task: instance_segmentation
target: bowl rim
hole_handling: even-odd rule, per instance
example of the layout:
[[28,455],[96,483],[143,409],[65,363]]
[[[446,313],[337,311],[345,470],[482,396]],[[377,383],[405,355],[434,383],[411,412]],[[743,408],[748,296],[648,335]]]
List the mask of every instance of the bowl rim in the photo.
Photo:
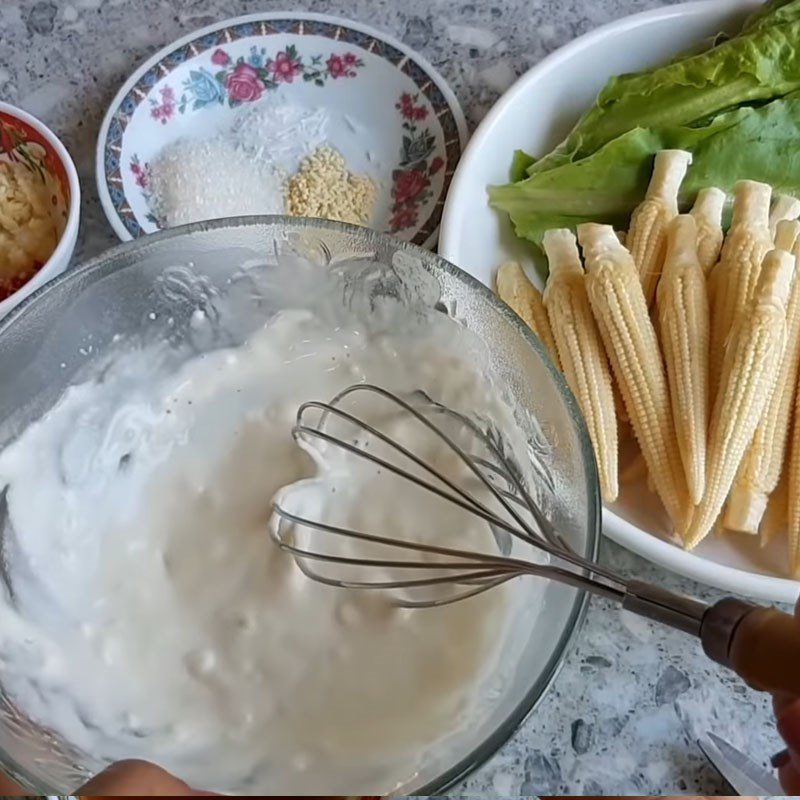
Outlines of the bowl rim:
[[[67,176],[70,191],[69,206],[66,224],[55,249],[43,266],[24,284],[12,294],[0,302],[0,316],[7,314],[9,310],[23,302],[17,299],[19,293],[28,290],[28,297],[38,292],[39,288],[47,282],[47,276],[61,261],[65,266],[73,254],[79,226],[81,198],[80,183],[76,167],[66,147],[51,129],[36,117],[20,108],[0,100],[0,112],[17,118],[39,132],[50,144],[63,165]],[[31,285],[36,287],[31,291]]]
[[[116,236],[122,241],[129,241],[135,238],[125,226],[111,198],[106,179],[105,153],[111,124],[125,97],[146,73],[183,46],[219,30],[242,24],[288,18],[293,20],[321,22],[340,26],[364,34],[387,44],[405,54],[406,58],[420,67],[441,92],[456,126],[458,141],[458,163],[469,141],[469,130],[463,109],[455,93],[439,70],[426,58],[417,51],[394,36],[367,24],[336,15],[314,12],[284,10],[251,13],[230,17],[189,32],[166,44],[137,66],[128,76],[113,97],[106,110],[99,130],[95,147],[95,179],[98,195],[105,215]],[[442,217],[439,222],[423,244],[432,248],[438,240]],[[446,182],[437,203],[443,203],[449,193],[450,183]]]
[[[328,230],[381,241],[388,246],[409,252],[429,264],[434,264],[483,297],[522,337],[543,360],[575,426],[587,492],[587,513],[585,558],[595,561],[599,552],[602,509],[596,464],[587,429],[576,400],[561,373],[551,361],[544,347],[520,318],[487,287],[475,278],[442,257],[421,247],[363,227],[333,221],[277,215],[254,215],[203,221],[168,229],[119,244],[51,280],[28,297],[0,322],[0,340],[39,299],[58,288],[62,283],[83,279],[91,273],[110,271],[109,262],[121,255],[127,255],[150,247],[160,241],[215,229],[264,225],[277,225],[296,230]],[[590,596],[586,591],[576,590],[568,618],[545,667],[514,708],[483,741],[451,767],[416,791],[420,795],[436,795],[458,783],[493,756],[536,708],[559,673],[585,619]],[[133,264],[113,269],[126,269]]]
[[[641,12],[619,18],[584,34],[556,49],[526,72],[502,95],[476,129],[467,145],[454,175],[443,211],[440,232],[439,249],[446,259],[459,251],[459,233],[465,216],[462,197],[468,188],[468,175],[488,144],[509,107],[523,100],[539,80],[550,74],[566,61],[585,56],[584,52],[600,45],[609,37],[631,33],[643,26],[649,26],[664,20],[690,16],[721,15],[752,11],[762,6],[761,0],[692,0],[686,2]],[[603,535],[653,564],[704,585],[764,601],[794,603],[800,593],[800,582],[780,575],[771,575],[717,563],[696,553],[688,552],[623,518],[612,507],[604,509]]]

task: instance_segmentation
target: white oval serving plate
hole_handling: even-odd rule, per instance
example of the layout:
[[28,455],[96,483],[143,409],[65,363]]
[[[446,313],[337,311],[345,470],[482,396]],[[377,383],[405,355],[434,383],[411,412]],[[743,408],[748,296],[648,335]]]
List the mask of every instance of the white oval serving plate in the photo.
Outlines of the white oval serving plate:
[[183,137],[199,137],[229,130],[238,110],[271,98],[309,110],[322,108],[329,112],[326,141],[342,153],[352,171],[372,176],[379,187],[371,227],[425,247],[435,244],[446,192],[466,139],[466,122],[457,100],[445,82],[427,61],[398,41],[364,25],[324,15],[289,12],[269,12],[233,18],[189,34],[159,51],[133,73],[110,104],[99,134],[96,156],[96,173],[99,196],[109,222],[122,240],[129,240],[160,228],[149,198],[149,164],[165,145]]
[[[515,237],[506,216],[488,206],[487,185],[507,183],[512,154],[517,148],[541,157],[562,140],[579,116],[591,104],[609,76],[652,67],[724,30],[737,30],[744,18],[761,4],[753,0],[710,0],[677,5],[627,17],[582,36],[547,57],[518,80],[488,113],[468,144],[452,182],[442,218],[439,253],[486,284],[492,285],[495,268],[504,260],[512,257],[524,263],[531,278],[541,284],[533,269],[528,246]],[[613,540],[644,557],[671,570],[705,584],[769,601],[792,602],[800,595],[800,583],[784,577],[787,563],[785,540],[762,550],[757,537],[734,534],[710,537],[690,554],[666,539],[660,506],[643,484],[626,485],[619,502],[605,509],[603,531]]]

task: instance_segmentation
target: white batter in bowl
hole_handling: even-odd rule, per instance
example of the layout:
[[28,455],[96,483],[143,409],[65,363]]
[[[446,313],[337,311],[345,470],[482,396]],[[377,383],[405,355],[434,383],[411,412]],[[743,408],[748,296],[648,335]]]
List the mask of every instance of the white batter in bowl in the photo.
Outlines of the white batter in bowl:
[[[188,319],[164,323],[178,335],[166,344],[162,335],[121,336],[36,422],[18,426],[18,438],[0,454],[0,485],[6,486],[7,521],[3,545],[7,590],[1,597],[3,690],[20,713],[73,748],[87,770],[126,756],[154,760],[193,785],[233,793],[382,794],[405,789],[458,754],[470,732],[490,722],[517,679],[516,671],[546,598],[543,583],[528,579],[450,607],[412,611],[395,608],[380,594],[321,586],[309,581],[267,537],[272,497],[281,489],[312,516],[327,513],[356,528],[468,548],[491,549],[495,542],[487,525],[417,490],[338,463],[315,463],[290,437],[296,409],[305,399],[327,400],[347,385],[367,381],[398,391],[420,390],[458,410],[491,419],[503,430],[537,495],[550,480],[565,493],[562,476],[538,474],[536,425],[495,372],[488,349],[459,324],[430,308],[431,280],[403,282],[403,272],[420,268],[400,258],[393,272],[361,263],[333,276],[299,260],[272,271],[254,263],[225,288],[214,288],[192,263],[163,273],[159,290],[178,294],[190,285],[196,307]],[[388,420],[395,436],[405,436],[404,420]]]

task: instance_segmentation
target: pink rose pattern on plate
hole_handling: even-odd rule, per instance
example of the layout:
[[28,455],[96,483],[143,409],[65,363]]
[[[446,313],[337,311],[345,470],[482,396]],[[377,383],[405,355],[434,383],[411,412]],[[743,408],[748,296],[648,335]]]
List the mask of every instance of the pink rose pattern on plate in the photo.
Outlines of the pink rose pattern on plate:
[[416,124],[425,121],[429,115],[429,109],[427,105],[419,103],[419,94],[411,94],[404,92],[395,106],[403,120],[403,136],[399,165],[392,173],[390,232],[394,233],[417,226],[419,222],[419,209],[432,197],[431,178],[444,167],[444,160],[439,156],[432,157],[435,150],[435,137],[428,127]]
[[213,53],[211,57],[211,61],[214,65],[223,67],[227,66],[230,62],[230,58],[228,54],[223,50],[221,48],[217,48]]
[[[183,83],[183,91],[180,100],[176,102],[173,90],[168,87],[161,88],[162,104],[156,107],[156,101],[150,101],[154,106],[152,116],[164,123],[173,116],[175,109],[182,115],[188,110],[198,110],[211,105],[227,103],[231,107],[259,100],[266,91],[277,89],[281,83],[292,83],[297,79],[322,87],[328,79],[355,78],[365,62],[353,52],[333,53],[324,61],[322,55],[316,55],[304,61],[293,44],[271,57],[265,48],[251,47],[247,57],[240,56],[235,61],[223,47],[217,47],[209,58],[216,72],[202,67],[190,71],[189,76]],[[166,102],[163,98],[164,91],[168,93],[169,111],[159,111],[157,116],[155,108],[162,108]]]
[[233,102],[248,102],[257,101],[263,93],[265,86],[259,75],[259,71],[251,65],[242,62],[237,64],[231,73],[227,75],[225,85],[228,92],[229,100]]
[[149,102],[151,107],[150,114],[153,119],[165,124],[173,117],[176,106],[174,91],[170,86],[166,85],[159,89],[160,101],[149,97]]
[[[151,197],[152,193],[150,184],[151,178],[151,168],[149,162],[142,162],[137,154],[133,154],[130,161],[129,168],[136,184],[140,189],[147,204],[148,209],[152,207]],[[160,227],[161,226],[154,214],[148,210],[147,219]]]
[[363,65],[358,58],[352,53],[348,52],[343,55],[332,54],[325,63],[327,68],[327,72],[332,79],[356,77],[357,73],[354,67],[359,67]]
[[302,64],[294,52],[289,52],[295,48],[290,48],[285,51],[279,52],[270,66],[273,79],[276,83],[282,82],[291,83],[297,75],[302,74]]

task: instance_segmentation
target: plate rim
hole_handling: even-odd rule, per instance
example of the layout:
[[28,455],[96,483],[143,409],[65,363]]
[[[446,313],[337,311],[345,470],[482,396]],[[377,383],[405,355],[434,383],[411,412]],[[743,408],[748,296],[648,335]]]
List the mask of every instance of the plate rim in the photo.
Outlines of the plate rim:
[[[420,67],[441,92],[454,120],[458,137],[459,151],[454,171],[457,167],[468,145],[469,133],[465,114],[455,93],[439,71],[422,55],[392,35],[360,22],[335,15],[313,12],[284,11],[276,10],[234,16],[191,31],[168,43],[142,62],[130,73],[111,100],[104,114],[95,145],[95,183],[101,206],[108,222],[117,237],[122,241],[130,241],[135,238],[123,223],[111,199],[106,180],[105,158],[109,130],[115,114],[124,98],[145,74],[172,53],[196,39],[232,26],[276,19],[322,22],[346,28],[370,36],[395,48]],[[444,205],[439,223],[420,246],[429,249],[437,243],[444,211]],[[452,172],[449,183],[446,174],[442,195],[438,202],[445,204],[456,171]]]
[[[752,10],[762,6],[760,0],[693,0],[686,2],[636,13],[611,21],[568,42],[548,55],[520,76],[497,101],[477,127],[465,149],[452,180],[443,211],[440,227],[439,253],[444,258],[458,264],[458,231],[462,205],[459,195],[465,190],[466,176],[508,108],[529,90],[530,86],[563,63],[611,36],[664,20],[679,17]],[[724,565],[687,551],[623,519],[613,509],[603,506],[602,535],[654,564],[704,585],[770,602],[794,603],[800,595],[800,581]]]

